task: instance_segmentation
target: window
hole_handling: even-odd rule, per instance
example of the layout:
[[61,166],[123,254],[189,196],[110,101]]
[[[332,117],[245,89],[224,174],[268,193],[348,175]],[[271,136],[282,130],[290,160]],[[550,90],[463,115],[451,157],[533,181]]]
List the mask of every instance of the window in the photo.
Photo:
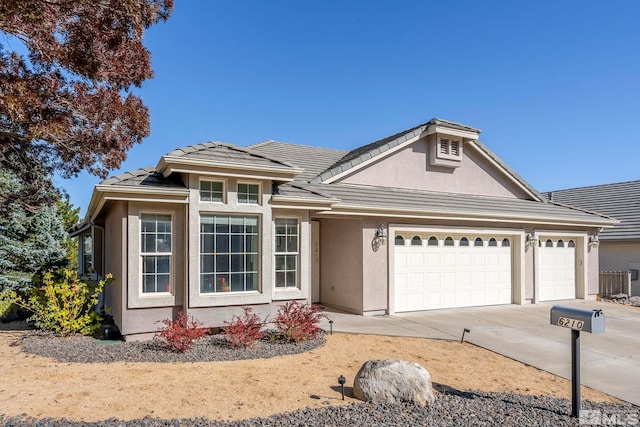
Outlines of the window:
[[547,239],[545,245],[545,247],[553,247],[553,243],[551,239]]
[[171,263],[172,227],[172,222],[171,215],[163,214],[141,214],[141,247],[142,269],[142,289],[143,293],[147,293],[170,292],[170,267]]
[[490,238],[489,243],[488,241],[488,246],[491,247],[497,247],[497,242],[495,238]]
[[465,247],[469,246],[469,242],[467,238],[465,237],[463,237],[460,239],[459,246],[464,247]]
[[479,237],[477,238],[476,238],[474,242],[474,246],[478,247],[479,246],[483,246],[483,239]]
[[82,260],[81,271],[84,275],[90,273],[93,269],[92,255],[93,249],[92,235],[86,235],[82,237]]
[[259,283],[258,277],[259,265],[259,235],[258,218],[251,216],[201,215],[200,220],[200,293],[238,292],[257,291]]
[[452,237],[446,237],[444,241],[444,246],[454,246],[454,241]]
[[564,247],[564,243],[563,240],[559,239],[561,240],[558,240],[557,245],[557,247]]
[[575,247],[575,242],[573,240],[569,240],[568,245],[568,247]]
[[238,189],[237,193],[238,197],[238,203],[247,204],[259,204],[259,190],[260,186],[258,184],[254,184],[238,183]]
[[297,288],[298,284],[297,276],[299,248],[298,219],[276,219],[275,224],[275,286],[278,288]]
[[404,246],[404,238],[402,236],[398,235],[395,238],[395,245],[398,246]]
[[428,246],[438,246],[438,240],[435,236],[431,236],[428,241]]
[[200,200],[207,202],[224,202],[224,186],[222,181],[200,181]]
[[502,247],[510,247],[510,243],[509,239],[505,238],[502,241]]
[[411,241],[411,245],[414,246],[421,246],[422,244],[422,239],[418,236],[414,236]]

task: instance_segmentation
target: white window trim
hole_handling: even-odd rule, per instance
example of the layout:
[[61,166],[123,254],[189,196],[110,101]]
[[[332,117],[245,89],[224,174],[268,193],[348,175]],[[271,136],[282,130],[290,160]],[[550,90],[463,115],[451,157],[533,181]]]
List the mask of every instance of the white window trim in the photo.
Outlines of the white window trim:
[[[228,191],[228,184],[226,179],[220,178],[210,178],[200,177],[198,183],[198,199],[200,203],[207,204],[227,204],[228,196],[227,197]],[[222,201],[206,201],[202,199],[201,192],[201,182],[217,182],[222,183]]]
[[[168,296],[174,297],[175,289],[174,285],[175,267],[174,245],[175,239],[175,233],[174,216],[173,212],[155,211],[149,211],[145,210],[140,212],[138,219],[138,276],[139,280],[138,293],[138,298],[145,299],[164,298]],[[144,292],[143,275],[143,260],[144,256],[166,256],[168,252],[142,252],[142,217],[145,215],[168,215],[171,219],[171,252],[168,253],[170,258],[169,265],[169,283],[168,285],[171,291],[165,292]]]
[[[273,256],[273,285],[275,292],[283,292],[300,291],[302,286],[301,279],[301,245],[302,235],[301,218],[294,216],[276,216],[273,220],[273,250],[272,248]],[[277,229],[276,222],[279,220],[285,220],[288,219],[294,219],[297,223],[297,253],[287,252],[276,252],[276,244],[277,238],[276,227]],[[283,287],[276,287],[276,264],[275,260],[278,255],[297,255],[296,268],[296,282],[295,286]]]
[[[230,298],[228,296],[238,296],[241,298],[250,295],[262,295],[262,267],[263,247],[262,243],[263,239],[262,232],[262,215],[250,213],[218,212],[211,212],[201,211],[198,215],[198,249],[197,266],[198,270],[197,289],[198,298],[205,300],[212,299]],[[202,247],[200,247],[201,229],[201,219],[203,215],[206,216],[215,216],[236,217],[245,218],[249,217],[256,218],[258,222],[258,264],[257,268],[258,276],[258,290],[243,291],[213,292],[202,292],[200,284]]]
[[[243,206],[253,206],[257,205],[261,206],[262,204],[263,189],[262,188],[262,182],[256,181],[252,181],[238,180],[236,184],[236,204]],[[240,202],[239,193],[239,186],[243,184],[246,185],[254,185],[258,187],[258,203],[246,203]]]

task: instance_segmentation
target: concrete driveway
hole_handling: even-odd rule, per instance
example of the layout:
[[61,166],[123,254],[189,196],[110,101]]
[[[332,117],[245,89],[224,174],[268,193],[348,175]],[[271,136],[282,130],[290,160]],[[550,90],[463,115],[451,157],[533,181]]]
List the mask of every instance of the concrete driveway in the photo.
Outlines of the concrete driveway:
[[[602,309],[605,316],[605,334],[581,333],[581,380],[582,384],[640,406],[640,308],[593,301],[570,300],[530,305],[512,305],[451,309],[399,314],[388,316],[366,317],[328,311],[327,313],[333,322],[333,330],[341,332],[460,340],[465,327],[472,331],[464,336],[466,341],[527,364],[571,380],[571,333],[569,329],[550,325],[550,309],[555,304],[590,309]],[[323,320],[322,327],[329,331],[329,323]]]

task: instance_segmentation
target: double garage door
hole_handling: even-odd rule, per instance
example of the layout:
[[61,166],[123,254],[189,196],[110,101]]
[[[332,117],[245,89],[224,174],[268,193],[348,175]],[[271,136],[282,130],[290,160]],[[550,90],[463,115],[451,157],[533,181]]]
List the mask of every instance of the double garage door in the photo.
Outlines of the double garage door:
[[[395,235],[393,240],[394,262],[394,312],[402,312],[444,308],[507,304],[512,302],[513,277],[512,272],[513,240],[511,236],[486,234],[480,235],[431,234],[419,232],[403,232]],[[540,300],[575,298],[575,247],[562,240],[558,247],[558,239],[546,239],[539,247],[539,284]]]

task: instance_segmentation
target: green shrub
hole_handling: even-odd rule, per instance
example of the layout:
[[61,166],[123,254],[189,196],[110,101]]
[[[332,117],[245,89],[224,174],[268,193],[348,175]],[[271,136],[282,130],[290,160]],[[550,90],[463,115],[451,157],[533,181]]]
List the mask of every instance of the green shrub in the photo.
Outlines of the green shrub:
[[11,312],[13,308],[17,295],[15,291],[7,289],[0,292],[0,321],[6,320]]
[[105,279],[98,281],[93,281],[79,278],[76,271],[63,269],[58,276],[48,271],[42,275],[42,285],[29,292],[26,298],[18,296],[16,303],[33,313],[32,320],[35,320],[37,327],[57,333],[64,336],[76,334],[90,335],[95,333],[100,327],[102,319],[95,310],[98,303],[98,298],[106,283],[112,281],[112,277],[109,273]]

